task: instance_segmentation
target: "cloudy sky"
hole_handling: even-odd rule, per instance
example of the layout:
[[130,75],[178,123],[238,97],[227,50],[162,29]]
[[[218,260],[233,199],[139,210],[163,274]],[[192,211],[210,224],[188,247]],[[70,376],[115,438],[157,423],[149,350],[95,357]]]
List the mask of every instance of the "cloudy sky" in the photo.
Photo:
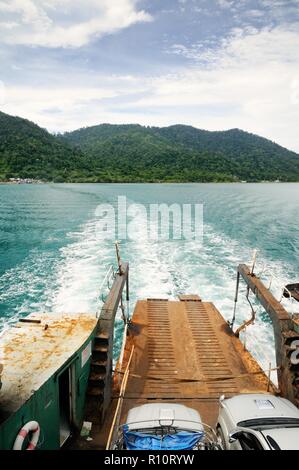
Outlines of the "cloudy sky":
[[0,0],[0,102],[2,111],[27,118],[52,131],[63,131],[104,122],[117,123],[136,123],[161,126],[181,123],[211,130],[222,130],[236,127],[262,135],[299,152],[299,0]]

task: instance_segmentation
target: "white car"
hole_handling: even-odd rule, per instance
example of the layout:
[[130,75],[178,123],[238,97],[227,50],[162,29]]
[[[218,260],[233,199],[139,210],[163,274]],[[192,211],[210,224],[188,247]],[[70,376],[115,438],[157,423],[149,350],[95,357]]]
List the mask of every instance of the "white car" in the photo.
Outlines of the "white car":
[[158,450],[219,450],[220,448],[214,429],[203,423],[199,414],[196,410],[180,404],[168,403],[153,403],[139,406],[130,410],[127,419],[126,424],[120,427],[116,441],[112,447],[115,450]]
[[227,399],[220,397],[220,408],[217,426],[217,433],[219,441],[224,449],[229,450],[299,450],[299,410],[288,400],[268,394],[243,394]]

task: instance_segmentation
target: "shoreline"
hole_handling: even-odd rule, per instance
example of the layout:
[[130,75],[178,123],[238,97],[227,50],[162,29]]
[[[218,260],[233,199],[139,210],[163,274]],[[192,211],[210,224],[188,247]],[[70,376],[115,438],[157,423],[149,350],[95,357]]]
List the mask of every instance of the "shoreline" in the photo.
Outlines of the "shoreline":
[[196,182],[192,181],[129,181],[115,181],[111,182],[103,181],[99,182],[81,181],[80,182],[76,181],[57,182],[53,181],[43,181],[27,183],[17,182],[4,181],[0,181],[0,185],[19,186],[29,186],[46,185],[53,184],[57,185],[74,184],[118,184],[122,185],[129,184],[134,184],[138,185],[143,184],[166,184],[170,185],[177,184],[218,184],[235,184],[243,185],[258,184],[299,184],[299,181],[246,181],[248,182],[240,181],[201,181]]

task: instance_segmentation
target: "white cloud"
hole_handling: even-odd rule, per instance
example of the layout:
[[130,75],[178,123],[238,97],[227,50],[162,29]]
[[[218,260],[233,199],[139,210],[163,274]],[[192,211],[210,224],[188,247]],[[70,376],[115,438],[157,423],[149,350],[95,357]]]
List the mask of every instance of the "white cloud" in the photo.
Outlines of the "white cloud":
[[254,9],[253,9],[246,11],[246,14],[248,17],[257,18],[263,17],[265,14],[266,13],[262,10]]
[[233,5],[234,7],[235,1],[233,0],[217,0],[217,4],[222,8],[227,9],[231,8]]
[[290,6],[295,5],[299,6],[299,0],[261,0],[262,5],[273,8],[274,7],[282,7],[287,8]]
[[0,25],[0,34],[4,43],[9,44],[17,44],[48,47],[52,48],[59,47],[80,47],[89,43],[93,38],[116,32],[139,22],[150,21],[152,16],[142,10],[138,10],[137,6],[138,0],[120,0],[114,1],[106,0],[0,0],[0,11],[3,19]]
[[5,103],[5,88],[4,83],[0,81],[0,105],[4,105]]
[[208,51],[207,55],[212,61],[225,66],[230,64],[238,66],[245,66],[249,67],[276,62],[282,64],[299,64],[299,24],[294,24],[287,27],[266,28],[259,30],[253,27],[249,27],[242,29],[237,28],[232,31],[232,35],[222,41],[220,48],[212,51]]
[[259,0],[261,7],[266,10],[270,17],[279,21],[285,21],[289,22],[299,18],[299,0]]
[[[154,81],[152,93],[146,99],[140,100],[138,104],[141,108],[164,107],[179,109],[176,118],[180,115],[181,121],[186,117],[187,122],[191,120],[194,125],[211,129],[223,129],[233,127],[240,127],[275,140],[287,147],[299,150],[299,137],[298,133],[299,111],[298,101],[294,99],[298,89],[294,84],[298,83],[299,75],[299,29],[297,24],[287,28],[281,27],[259,31],[252,29],[245,31],[237,30],[216,49],[204,50],[195,47],[191,48],[192,59],[197,59],[198,66],[194,65],[185,72],[166,77],[161,77]],[[190,51],[181,49],[180,53],[184,53],[189,57]],[[199,109],[193,113],[189,110],[192,106]],[[183,111],[188,106],[188,112]]]
[[[120,76],[93,76],[93,84],[85,75],[85,84],[83,75],[75,77],[66,74],[60,86],[37,87],[33,88],[29,86],[0,86],[5,98],[2,102],[1,110],[9,114],[24,117],[54,132],[69,130],[84,126],[93,125],[105,121],[115,122],[116,116],[110,115],[105,104],[105,100],[121,98],[129,93],[138,93],[147,92],[143,80],[128,75]],[[96,84],[101,82],[101,86]]]
[[[238,127],[264,136],[299,152],[299,136],[298,132],[299,112],[298,88],[299,78],[299,30],[298,25],[259,30],[254,29],[234,30],[229,38],[223,40],[219,48],[213,49],[199,48],[195,45],[192,49],[193,59],[192,64],[184,69],[174,69],[172,73],[154,77],[138,75],[134,76],[101,76],[83,71],[72,78],[63,73],[63,80],[60,87],[57,76],[55,82],[57,89],[49,88],[35,89],[31,88],[7,87],[6,103],[2,111],[24,116],[51,130],[69,130],[84,126],[97,124],[102,122],[121,123],[129,123],[136,122],[148,125],[166,125],[178,123],[184,123],[211,130],[226,129]],[[188,54],[186,47],[182,53]]]

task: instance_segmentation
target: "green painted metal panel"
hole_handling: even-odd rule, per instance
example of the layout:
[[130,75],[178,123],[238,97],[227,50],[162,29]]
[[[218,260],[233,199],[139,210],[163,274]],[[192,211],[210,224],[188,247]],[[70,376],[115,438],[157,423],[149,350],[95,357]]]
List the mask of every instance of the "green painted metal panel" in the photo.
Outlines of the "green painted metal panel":
[[78,428],[81,428],[84,413],[86,390],[87,392],[88,380],[90,371],[91,357],[92,350],[93,344],[93,339],[86,342],[83,346],[80,352],[80,358],[76,365],[76,384],[77,382],[76,391],[76,407],[75,405],[76,413],[76,417],[75,422]]
[[59,388],[58,376],[67,368],[71,366],[72,374],[72,393],[73,415],[73,427],[80,429],[84,415],[85,399],[89,375],[91,359],[91,354],[95,333],[95,329],[90,337],[74,355],[37,391],[33,395],[18,411],[7,419],[0,427],[0,450],[12,449],[14,444],[15,439],[20,429],[29,421],[35,420],[40,423],[41,433],[37,449],[49,450],[60,449],[60,437]]
[[43,449],[55,449],[59,448],[59,413],[58,396],[56,390],[56,386],[53,380],[49,380],[43,387],[32,396],[30,400],[13,415],[2,425],[0,432],[0,436],[1,449],[12,449],[18,433],[23,426],[28,422],[34,420],[38,421],[40,425],[41,431],[38,448]]

